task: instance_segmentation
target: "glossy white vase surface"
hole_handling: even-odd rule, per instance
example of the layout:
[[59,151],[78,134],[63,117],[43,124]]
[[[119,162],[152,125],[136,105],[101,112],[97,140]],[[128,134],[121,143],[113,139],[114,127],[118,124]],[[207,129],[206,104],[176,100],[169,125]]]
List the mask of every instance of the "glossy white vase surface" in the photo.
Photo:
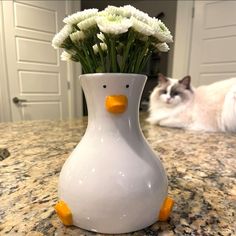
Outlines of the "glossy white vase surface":
[[[167,178],[163,167],[158,156],[152,150],[145,140],[139,125],[139,105],[141,96],[146,80],[146,76],[138,74],[103,73],[99,74],[91,74],[81,75],[80,79],[86,98],[88,110],[88,126],[85,135],[65,163],[60,174],[59,183],[59,199],[64,200],[72,212],[73,224],[87,230],[103,233],[126,233],[142,229],[154,223],[158,220],[159,211],[167,194]],[[109,96],[126,98],[127,102],[123,112],[119,111],[115,113],[107,110],[106,103]]]

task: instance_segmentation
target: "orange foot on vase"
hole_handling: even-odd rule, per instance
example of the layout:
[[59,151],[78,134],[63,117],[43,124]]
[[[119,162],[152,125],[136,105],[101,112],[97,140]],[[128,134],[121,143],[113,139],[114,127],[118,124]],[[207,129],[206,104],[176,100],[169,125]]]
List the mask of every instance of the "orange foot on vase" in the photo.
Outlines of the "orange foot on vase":
[[166,198],[161,208],[158,219],[160,220],[158,221],[164,221],[168,220],[169,217],[172,210],[174,204],[174,200],[169,197],[166,197]]
[[66,226],[72,225],[73,221],[72,220],[72,214],[67,204],[62,200],[61,200],[54,206],[56,207],[54,207],[57,214],[60,219],[64,225],[68,225]]

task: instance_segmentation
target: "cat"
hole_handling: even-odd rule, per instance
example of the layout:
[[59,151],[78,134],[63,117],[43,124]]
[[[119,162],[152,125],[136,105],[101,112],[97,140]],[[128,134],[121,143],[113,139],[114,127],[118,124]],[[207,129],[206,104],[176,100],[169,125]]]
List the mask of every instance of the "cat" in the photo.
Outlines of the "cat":
[[191,86],[191,78],[189,75],[179,80],[166,77],[160,73],[159,78],[159,82],[150,95],[149,110],[149,116],[147,119],[148,123],[175,128],[181,128],[189,130],[213,132],[236,132],[236,78],[221,81],[208,85],[202,86],[195,88]]

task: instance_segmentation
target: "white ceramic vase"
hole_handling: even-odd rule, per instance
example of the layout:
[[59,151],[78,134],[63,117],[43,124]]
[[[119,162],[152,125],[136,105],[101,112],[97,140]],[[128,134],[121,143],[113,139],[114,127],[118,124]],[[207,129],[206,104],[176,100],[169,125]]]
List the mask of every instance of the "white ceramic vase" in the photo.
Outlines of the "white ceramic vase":
[[[58,206],[59,217],[63,220],[63,217],[67,217],[71,214],[69,222],[64,221],[65,224],[72,224],[87,230],[103,233],[126,233],[142,229],[156,222],[162,205],[167,195],[167,178],[163,167],[158,156],[153,152],[147,143],[141,131],[139,123],[139,105],[142,91],[146,81],[146,76],[137,74],[103,73],[99,74],[88,74],[80,76],[81,83],[85,94],[88,110],[88,126],[85,134],[80,142],[65,163],[60,174],[59,181],[59,199],[63,202],[62,206]],[[62,213],[60,213],[60,207],[62,207]]]

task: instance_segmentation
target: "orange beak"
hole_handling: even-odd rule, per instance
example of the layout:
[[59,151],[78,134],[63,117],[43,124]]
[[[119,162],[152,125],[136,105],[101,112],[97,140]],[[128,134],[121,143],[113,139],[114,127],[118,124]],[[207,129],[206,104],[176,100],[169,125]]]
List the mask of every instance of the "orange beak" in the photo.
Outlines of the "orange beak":
[[123,113],[126,109],[128,104],[128,100],[126,96],[124,95],[114,95],[110,96],[107,96],[105,102],[105,106],[108,112],[115,113],[115,114],[119,113]]

